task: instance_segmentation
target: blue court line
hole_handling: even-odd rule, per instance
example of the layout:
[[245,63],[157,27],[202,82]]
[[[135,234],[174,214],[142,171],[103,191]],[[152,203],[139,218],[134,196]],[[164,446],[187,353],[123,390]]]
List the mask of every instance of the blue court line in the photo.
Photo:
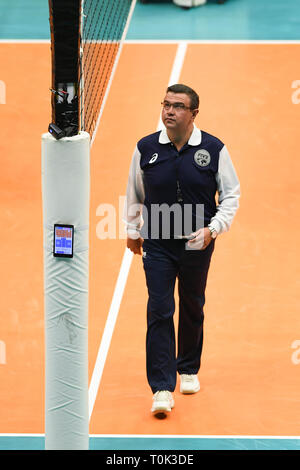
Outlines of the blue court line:
[[[126,39],[187,40],[187,39],[222,40],[300,40],[300,2],[293,0],[228,0],[222,5],[217,4],[217,0],[208,0],[205,5],[185,11],[173,4],[172,0],[166,0],[162,2],[143,4],[138,0],[136,5]],[[50,39],[48,0],[1,0],[0,17],[0,39]]]
[[[225,438],[209,437],[205,438],[197,437],[188,437],[185,438],[179,437],[113,437],[91,436],[89,450],[195,450],[230,450],[247,451],[268,450],[272,451],[293,450],[300,450],[300,438],[254,438],[240,437],[236,438],[232,437]],[[19,435],[15,436],[7,435],[2,435],[0,438],[0,450],[44,450],[44,435]]]

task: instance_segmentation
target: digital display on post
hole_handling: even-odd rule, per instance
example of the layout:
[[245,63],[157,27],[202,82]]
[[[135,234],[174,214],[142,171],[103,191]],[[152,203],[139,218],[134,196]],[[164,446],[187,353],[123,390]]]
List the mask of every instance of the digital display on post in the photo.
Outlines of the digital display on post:
[[73,257],[74,232],[74,225],[56,224],[54,226],[54,238],[53,255],[57,257],[64,257],[69,258]]

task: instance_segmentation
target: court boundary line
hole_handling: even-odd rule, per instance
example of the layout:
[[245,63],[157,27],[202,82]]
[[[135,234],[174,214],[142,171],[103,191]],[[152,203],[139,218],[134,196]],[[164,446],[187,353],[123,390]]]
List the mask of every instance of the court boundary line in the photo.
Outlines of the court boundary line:
[[123,42],[126,44],[177,44],[182,42],[186,42],[188,44],[272,44],[300,44],[300,40],[252,40],[248,39],[242,40],[244,39],[228,40],[224,39],[208,40],[201,39],[197,40],[189,39],[176,39],[172,40],[156,39],[158,40],[151,39],[139,40],[131,39],[127,39]]
[[[124,39],[123,44],[150,44],[156,45],[167,44],[177,44],[181,43],[194,44],[255,44],[259,45],[261,44],[280,45],[293,44],[297,45],[300,44],[300,40],[285,40],[277,39],[271,40],[239,39],[229,40],[222,39],[210,40],[176,39],[172,40],[158,39],[157,40],[151,39]],[[0,44],[51,44],[49,39],[0,39]]]
[[91,417],[97,396],[105,364],[111,341],[123,295],[129,270],[132,262],[133,254],[131,251],[126,248],[123,257],[118,277],[115,286],[110,308],[109,311],[101,339],[89,387],[89,420]]
[[[113,333],[123,296],[124,291],[134,254],[126,247],[124,252],[122,261],[116,285],[115,286],[110,309],[107,317],[105,327],[102,336],[96,359],[96,362],[93,371],[89,388],[89,417],[91,418],[99,388]],[[168,84],[177,82],[182,69],[187,47],[187,43],[180,43],[177,48]],[[160,118],[156,129],[160,129],[161,124]]]
[[[157,438],[168,439],[172,438],[187,439],[284,439],[291,440],[295,439],[300,441],[300,436],[288,436],[266,435],[198,435],[156,434],[89,434],[89,438],[143,438],[148,439]],[[0,433],[0,438],[3,437],[44,437],[46,433]]]

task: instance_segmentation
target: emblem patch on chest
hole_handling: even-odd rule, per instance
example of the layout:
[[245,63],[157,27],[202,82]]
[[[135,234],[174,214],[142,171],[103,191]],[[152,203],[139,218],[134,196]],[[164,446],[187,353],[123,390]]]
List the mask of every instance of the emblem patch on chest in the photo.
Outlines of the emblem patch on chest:
[[158,157],[158,153],[154,153],[149,161],[150,164],[154,163],[157,159]]
[[199,149],[194,155],[194,160],[198,166],[203,167],[208,166],[211,160],[211,157],[208,151],[204,149]]

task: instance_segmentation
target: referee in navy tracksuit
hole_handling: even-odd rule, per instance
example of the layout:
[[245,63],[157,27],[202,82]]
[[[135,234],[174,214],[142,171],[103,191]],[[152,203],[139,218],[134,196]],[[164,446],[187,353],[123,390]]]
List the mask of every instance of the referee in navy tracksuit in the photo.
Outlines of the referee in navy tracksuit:
[[[164,416],[174,405],[172,393],[175,388],[177,371],[180,375],[180,392],[185,393],[196,393],[200,388],[198,377],[203,341],[203,308],[205,301],[205,289],[210,262],[217,235],[228,230],[239,205],[240,185],[226,146],[219,139],[197,128],[193,123],[198,112],[199,98],[196,92],[185,85],[178,84],[168,87],[162,106],[162,121],[165,126],[163,130],[144,137],[137,144],[132,160],[128,180],[125,213],[125,220],[127,227],[127,246],[133,253],[142,254],[148,292],[146,354],[148,381],[154,395],[152,409],[153,415]],[[176,278],[178,281],[179,303],[178,346],[177,358],[173,318],[175,308],[174,291]],[[215,202],[218,193],[218,206]]]

